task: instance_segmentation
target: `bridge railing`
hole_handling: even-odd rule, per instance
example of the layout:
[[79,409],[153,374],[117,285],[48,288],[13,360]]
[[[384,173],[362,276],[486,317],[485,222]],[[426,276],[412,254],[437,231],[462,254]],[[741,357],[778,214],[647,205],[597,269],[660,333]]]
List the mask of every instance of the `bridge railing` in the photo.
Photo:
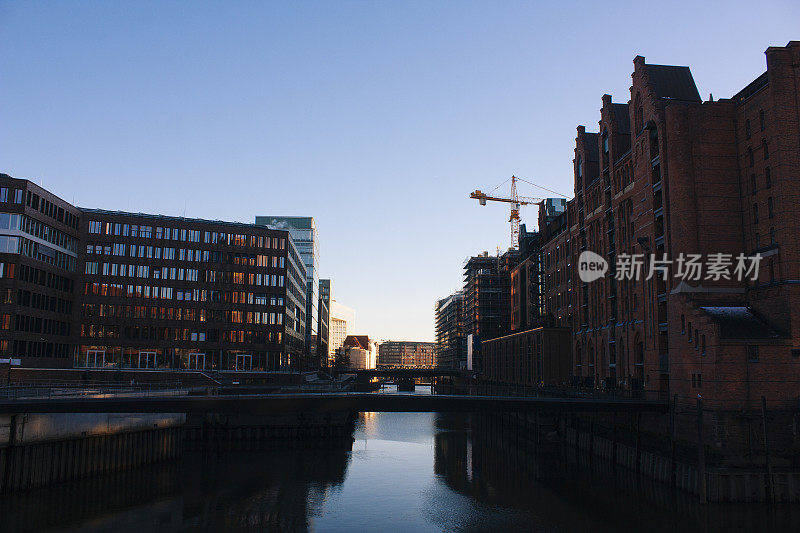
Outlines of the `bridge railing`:
[[121,396],[180,396],[188,394],[194,389],[176,384],[169,385],[165,383],[149,384],[116,384],[108,383],[78,384],[72,383],[18,383],[11,386],[0,387],[0,399],[13,400],[48,398],[46,399],[86,397]]

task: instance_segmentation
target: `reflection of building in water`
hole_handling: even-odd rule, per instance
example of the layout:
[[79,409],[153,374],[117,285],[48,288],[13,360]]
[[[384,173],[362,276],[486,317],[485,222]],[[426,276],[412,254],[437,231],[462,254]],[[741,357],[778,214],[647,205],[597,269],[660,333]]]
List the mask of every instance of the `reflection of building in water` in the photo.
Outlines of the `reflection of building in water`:
[[0,499],[0,514],[3,530],[39,530],[70,525],[80,529],[90,523],[101,529],[117,530],[123,520],[129,530],[151,531],[155,522],[162,531],[183,531],[188,527],[214,531],[239,530],[305,530],[313,528],[313,516],[318,515],[332,487],[343,483],[352,444],[349,439],[295,443],[299,448],[282,450],[236,451],[209,459],[198,454],[190,454],[179,461],[52,487],[44,491],[16,493]]

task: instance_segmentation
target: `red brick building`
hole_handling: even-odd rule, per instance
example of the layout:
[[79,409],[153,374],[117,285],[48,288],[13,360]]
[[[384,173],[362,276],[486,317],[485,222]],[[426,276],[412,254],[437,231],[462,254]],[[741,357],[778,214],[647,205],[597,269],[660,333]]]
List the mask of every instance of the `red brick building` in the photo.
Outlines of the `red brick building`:
[[[642,56],[635,57],[629,103],[619,104],[604,94],[597,133],[578,127],[574,164],[575,199],[569,202],[566,213],[542,226],[542,251],[545,282],[545,313],[572,329],[573,381],[585,385],[644,389],[689,397],[698,395],[728,406],[752,403],[763,395],[776,404],[796,403],[800,389],[800,209],[800,97],[800,42],[792,41],[785,47],[771,47],[766,51],[767,71],[730,99],[702,101],[688,67],[647,64]],[[707,266],[712,254],[728,254],[730,279],[707,279],[709,272],[703,269],[701,280],[678,278],[677,259],[699,253]],[[607,258],[610,272],[599,280],[583,283],[578,276],[578,256],[587,249]],[[641,253],[643,275],[638,279],[615,279],[617,260]],[[757,279],[736,280],[737,255],[749,256],[762,255]],[[666,281],[658,275],[645,279],[651,260],[665,258],[672,261]]]

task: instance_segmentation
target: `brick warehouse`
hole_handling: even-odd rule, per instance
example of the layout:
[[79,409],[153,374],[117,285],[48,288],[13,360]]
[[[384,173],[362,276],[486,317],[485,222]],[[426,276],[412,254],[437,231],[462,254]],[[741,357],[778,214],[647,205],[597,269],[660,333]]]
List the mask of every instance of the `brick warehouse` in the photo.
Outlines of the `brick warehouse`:
[[[609,95],[603,95],[598,132],[592,133],[578,126],[574,162],[575,197],[562,215],[541,225],[546,314],[572,330],[573,384],[646,390],[691,397],[699,394],[720,406],[753,408],[763,394],[774,405],[796,404],[800,381],[800,246],[797,215],[800,211],[800,110],[797,91],[800,84],[800,42],[791,42],[785,47],[771,47],[766,51],[767,71],[730,99],[702,101],[688,67],[647,64],[642,56],[635,57],[629,103],[614,103]],[[614,280],[616,258],[622,254],[643,254],[645,259],[715,253],[763,257],[757,280],[680,280],[673,276],[646,280]],[[608,259],[611,272],[600,280],[582,283],[575,267],[582,250],[591,250]]]
[[0,328],[0,357],[20,358],[23,367],[231,370],[246,371],[299,369],[300,357],[304,350],[305,268],[289,233],[259,225],[76,208],[27,180],[15,179],[3,174],[0,178]]

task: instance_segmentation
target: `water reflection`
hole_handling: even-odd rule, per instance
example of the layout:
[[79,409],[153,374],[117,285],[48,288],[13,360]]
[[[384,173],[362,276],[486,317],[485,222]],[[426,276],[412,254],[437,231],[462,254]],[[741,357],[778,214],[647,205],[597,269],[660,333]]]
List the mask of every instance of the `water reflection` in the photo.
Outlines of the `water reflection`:
[[232,451],[220,455],[192,453],[177,462],[21,494],[0,500],[0,530],[5,531],[232,531],[492,531],[515,530],[540,531],[657,531],[800,530],[799,510],[786,505],[770,512],[766,506],[699,505],[691,498],[607,465],[594,464],[545,443],[538,445],[521,438],[498,417],[420,413],[363,413],[357,423],[353,440],[253,451]]

